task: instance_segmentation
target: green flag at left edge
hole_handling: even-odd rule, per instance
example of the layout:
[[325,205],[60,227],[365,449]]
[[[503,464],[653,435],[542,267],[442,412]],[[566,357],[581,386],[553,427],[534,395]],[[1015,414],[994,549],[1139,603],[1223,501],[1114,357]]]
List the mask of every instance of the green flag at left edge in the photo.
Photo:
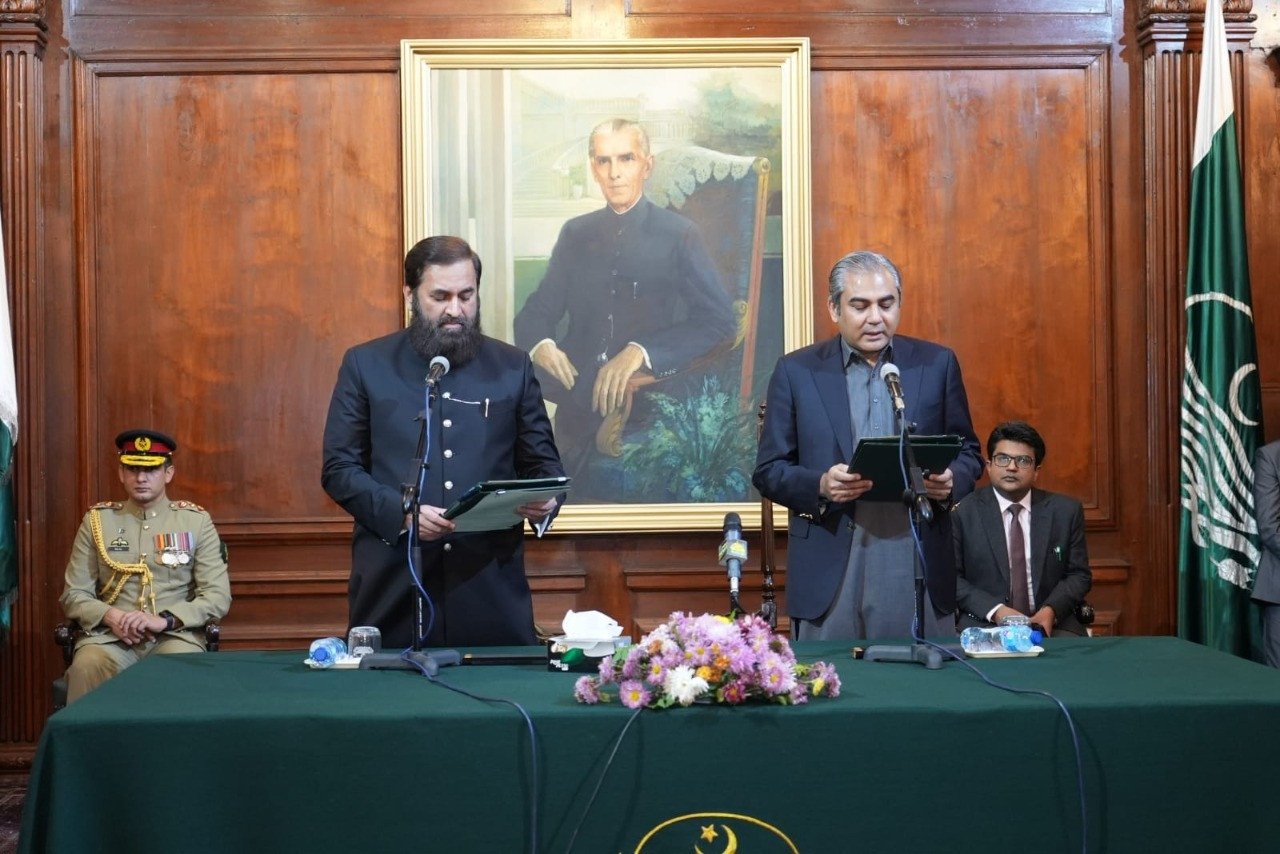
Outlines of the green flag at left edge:
[[13,605],[18,593],[18,547],[16,521],[17,517],[14,496],[14,473],[18,427],[18,410],[16,375],[9,305],[7,267],[4,248],[3,226],[0,222],[0,302],[0,643],[6,639],[12,629]]

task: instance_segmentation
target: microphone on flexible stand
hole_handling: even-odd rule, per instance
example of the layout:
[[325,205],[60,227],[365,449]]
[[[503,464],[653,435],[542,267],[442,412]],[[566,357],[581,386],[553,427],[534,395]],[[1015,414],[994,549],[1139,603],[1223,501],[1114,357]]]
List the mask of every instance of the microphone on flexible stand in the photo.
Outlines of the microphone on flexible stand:
[[896,415],[901,416],[905,410],[905,403],[902,391],[900,375],[897,366],[887,361],[881,366],[880,377],[886,384],[890,393],[894,411]]
[[739,603],[739,585],[742,569],[742,564],[748,557],[748,546],[742,538],[741,518],[736,512],[730,512],[724,517],[723,529],[725,538],[719,548],[718,555],[719,564],[726,567],[730,586],[730,595],[731,615],[742,613],[742,609]]
[[450,371],[451,366],[448,358],[442,355],[438,355],[431,359],[429,367],[429,372],[425,382],[433,389],[441,378]]
[[[928,523],[933,517],[922,471],[916,460],[910,437],[912,426],[906,421],[900,374],[896,365],[886,362],[881,366],[880,375],[890,393],[898,429],[900,453],[906,488],[902,499],[912,515],[910,522],[913,529],[919,529],[918,519]],[[875,644],[867,648],[863,655],[864,660],[918,663],[929,669],[940,669],[942,665],[942,652],[925,642],[914,642],[905,646]],[[914,580],[914,632],[919,632],[922,641],[925,630],[924,616],[925,604],[925,577],[921,551],[913,547]]]
[[906,503],[914,505],[924,522],[932,522],[933,512],[924,488],[922,477],[919,468],[915,465],[914,454],[907,435],[912,428],[905,424],[905,401],[903,396],[900,375],[897,366],[887,361],[880,367],[880,376],[888,388],[897,421],[903,434],[901,440],[904,444],[909,472],[908,492],[905,497]]

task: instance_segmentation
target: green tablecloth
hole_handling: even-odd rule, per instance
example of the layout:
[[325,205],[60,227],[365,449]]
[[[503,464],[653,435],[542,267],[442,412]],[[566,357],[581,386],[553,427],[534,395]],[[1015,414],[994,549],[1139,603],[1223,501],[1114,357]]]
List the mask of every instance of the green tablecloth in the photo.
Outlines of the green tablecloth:
[[[587,707],[572,700],[573,676],[530,667],[458,667],[441,670],[441,678],[471,692],[519,701],[536,722],[540,851],[563,851],[580,820],[576,852],[663,851],[784,851],[824,852],[947,851],[1010,848],[1040,851],[1081,851],[1073,754],[1064,720],[1050,700],[996,691],[956,662],[934,672],[915,665],[853,661],[846,645],[799,644],[801,659],[835,661],[845,685],[842,697],[798,707],[699,707],[642,713],[628,733],[589,815],[582,812],[630,710],[617,705]],[[531,850],[530,795],[533,775],[526,724],[511,706],[467,699],[406,671],[309,671],[301,653],[226,652],[149,658],[49,720],[32,770],[20,843],[22,851],[404,851],[515,852]],[[1280,672],[1171,638],[1050,639],[1041,658],[981,662],[992,678],[1055,693],[1072,712],[1080,731],[1088,804],[1089,851],[1264,851],[1280,847],[1280,813],[1269,785],[1280,766]]]

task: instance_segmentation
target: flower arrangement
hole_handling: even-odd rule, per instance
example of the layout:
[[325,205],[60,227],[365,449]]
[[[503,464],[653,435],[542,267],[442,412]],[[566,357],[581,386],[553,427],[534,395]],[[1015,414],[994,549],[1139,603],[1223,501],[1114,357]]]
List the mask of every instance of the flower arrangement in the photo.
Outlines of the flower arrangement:
[[805,704],[810,696],[838,697],[841,684],[835,667],[824,662],[798,664],[786,638],[773,633],[766,621],[754,615],[734,619],[708,614],[698,616],[676,611],[669,619],[634,645],[623,647],[601,661],[598,676],[584,676],[576,681],[574,693],[577,701],[590,704],[610,701],[614,695],[602,689],[615,684],[622,704],[630,708],[661,708],[703,702],[737,705],[752,700],[790,704]]

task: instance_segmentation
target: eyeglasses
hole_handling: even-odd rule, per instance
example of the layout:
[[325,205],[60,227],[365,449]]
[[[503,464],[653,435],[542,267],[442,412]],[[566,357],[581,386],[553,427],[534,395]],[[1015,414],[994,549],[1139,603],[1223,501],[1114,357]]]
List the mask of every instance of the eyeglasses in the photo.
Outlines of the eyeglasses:
[[1018,469],[1027,469],[1033,467],[1035,463],[1034,457],[1027,455],[1012,456],[1004,453],[997,453],[990,460],[995,466],[1003,468],[1007,467],[1012,463],[1016,463]]

